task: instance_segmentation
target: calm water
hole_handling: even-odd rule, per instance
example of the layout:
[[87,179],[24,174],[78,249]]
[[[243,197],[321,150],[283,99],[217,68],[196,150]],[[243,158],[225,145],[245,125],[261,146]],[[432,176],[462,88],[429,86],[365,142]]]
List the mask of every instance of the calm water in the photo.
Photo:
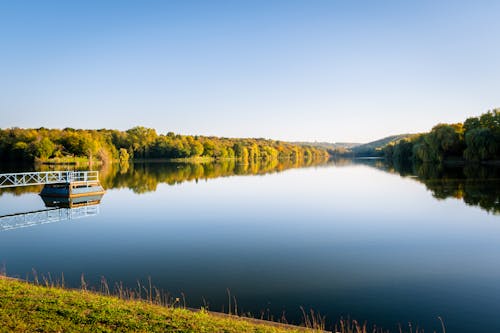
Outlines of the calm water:
[[[81,273],[95,286],[103,275],[111,282],[122,281],[130,287],[151,277],[155,285],[177,296],[184,292],[189,306],[202,306],[204,298],[212,310],[227,309],[227,288],[237,298],[239,310],[252,312],[259,317],[262,310],[279,318],[284,310],[289,321],[300,322],[299,306],[315,309],[326,315],[330,323],[344,315],[395,330],[398,324],[425,327],[429,332],[440,327],[436,316],[443,318],[449,332],[500,331],[500,180],[498,168],[455,168],[447,170],[425,167],[414,170],[393,170],[376,161],[345,162],[295,169],[292,164],[251,167],[231,164],[227,165],[146,164],[131,166],[126,170],[102,170],[102,182],[108,189],[97,210],[87,217],[0,232],[0,261],[10,276],[26,277],[35,268],[39,273],[64,274],[67,284],[78,287]],[[38,188],[23,188],[14,192],[4,191],[0,197],[0,215],[44,209],[45,205],[37,193]]]

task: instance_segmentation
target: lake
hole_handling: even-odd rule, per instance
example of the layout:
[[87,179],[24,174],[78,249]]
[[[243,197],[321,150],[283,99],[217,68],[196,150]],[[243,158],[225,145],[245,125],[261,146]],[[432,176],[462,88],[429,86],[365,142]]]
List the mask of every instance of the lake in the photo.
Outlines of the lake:
[[[500,167],[390,167],[377,160],[341,160],[304,167],[285,163],[251,166],[231,162],[214,164],[147,163],[107,168],[101,171],[101,182],[107,190],[96,210],[86,216],[0,232],[0,261],[9,276],[34,279],[32,271],[64,278],[67,286],[79,287],[82,272],[89,284],[98,287],[102,276],[112,285],[119,281],[133,289],[139,280],[146,284],[149,277],[155,285],[177,297],[185,296],[187,305],[191,307],[206,305],[213,311],[228,311],[228,289],[236,299],[239,312],[251,312],[254,316],[280,318],[284,312],[288,322],[301,323],[300,306],[325,314],[329,326],[341,317],[350,317],[396,331],[398,324],[440,331],[439,315],[443,318],[448,332],[500,331]],[[47,209],[39,195],[40,187],[27,187],[0,191],[0,215]],[[20,167],[14,170],[4,167],[3,171],[20,172]]]

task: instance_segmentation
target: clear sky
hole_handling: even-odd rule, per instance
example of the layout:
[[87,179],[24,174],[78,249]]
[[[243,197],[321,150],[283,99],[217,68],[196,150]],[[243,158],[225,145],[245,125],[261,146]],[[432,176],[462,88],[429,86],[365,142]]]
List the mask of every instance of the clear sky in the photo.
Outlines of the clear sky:
[[365,142],[392,134],[427,131],[438,122],[458,122],[500,105],[500,1],[352,1],[318,0],[138,1],[42,1],[0,1],[0,127],[101,128],[127,129],[139,125],[156,128],[159,133],[169,132],[237,137],[261,137],[288,140]]

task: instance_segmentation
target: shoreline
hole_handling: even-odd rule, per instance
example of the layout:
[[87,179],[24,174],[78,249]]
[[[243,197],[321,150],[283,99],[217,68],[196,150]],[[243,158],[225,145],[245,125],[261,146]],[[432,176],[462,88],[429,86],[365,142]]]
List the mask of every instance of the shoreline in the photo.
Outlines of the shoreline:
[[52,282],[44,281],[45,285],[40,285],[20,279],[6,276],[0,276],[0,309],[0,316],[5,326],[13,331],[37,330],[50,331],[58,331],[62,329],[66,331],[119,331],[126,332],[141,331],[164,332],[173,331],[234,332],[266,332],[270,333],[301,332],[328,332],[321,329],[316,329],[223,313],[185,307],[180,305],[177,298],[172,305],[159,304],[152,296],[154,291],[149,295],[149,299],[137,298],[125,299],[117,294],[106,293],[81,289],[72,289],[56,285]]

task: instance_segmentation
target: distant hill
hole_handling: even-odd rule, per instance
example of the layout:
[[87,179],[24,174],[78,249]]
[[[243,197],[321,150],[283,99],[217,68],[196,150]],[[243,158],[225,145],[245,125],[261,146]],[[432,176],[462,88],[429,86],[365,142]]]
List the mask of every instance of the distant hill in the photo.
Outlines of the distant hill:
[[361,145],[360,143],[356,143],[338,142],[334,143],[326,142],[292,142],[292,144],[304,146],[309,146],[318,147],[322,148],[335,150],[336,149],[351,149],[354,147]]
[[352,147],[350,151],[353,155],[357,156],[374,157],[383,155],[383,148],[390,144],[394,144],[398,142],[403,139],[414,137],[414,136],[418,134],[401,134],[397,135],[393,135],[378,140],[363,144]]
[[378,140],[363,144],[359,143],[339,142],[334,143],[326,142],[290,142],[293,144],[301,146],[311,146],[319,148],[327,149],[331,155],[347,156],[374,157],[383,156],[383,148],[389,144],[394,144],[405,138],[410,138],[418,134],[400,134],[386,137]]
[[352,143],[339,142],[331,144],[336,148],[342,148],[351,149],[357,146],[361,145],[361,143]]

